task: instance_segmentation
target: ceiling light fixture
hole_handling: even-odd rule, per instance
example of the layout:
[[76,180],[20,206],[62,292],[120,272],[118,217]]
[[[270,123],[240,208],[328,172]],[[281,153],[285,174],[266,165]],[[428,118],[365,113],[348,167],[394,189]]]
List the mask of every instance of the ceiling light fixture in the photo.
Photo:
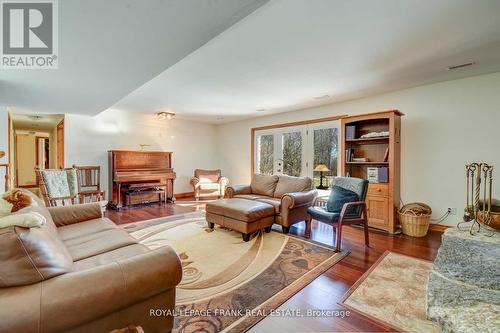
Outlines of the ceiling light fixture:
[[157,114],[157,118],[160,120],[170,120],[174,118],[175,114],[176,113],[170,112],[158,112]]
[[324,99],[329,97],[331,96],[327,94],[325,95],[315,97],[313,98],[317,100]]
[[457,65],[455,65],[447,67],[447,70],[453,70],[462,68],[474,65],[475,63],[476,65],[475,61],[472,61],[470,62]]

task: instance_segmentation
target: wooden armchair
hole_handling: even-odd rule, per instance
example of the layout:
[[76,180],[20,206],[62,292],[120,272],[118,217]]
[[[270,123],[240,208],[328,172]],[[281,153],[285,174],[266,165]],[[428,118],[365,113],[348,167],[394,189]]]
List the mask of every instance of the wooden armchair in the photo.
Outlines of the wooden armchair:
[[65,206],[67,204],[76,204],[78,197],[78,188],[76,176],[76,170],[72,168],[60,169],[43,169],[35,168],[37,185],[41,193],[46,206],[51,207],[61,205]]
[[[331,225],[334,229],[334,240],[337,252],[341,250],[342,227],[345,225],[362,224],[364,228],[365,244],[369,246],[369,240],[366,205],[365,201],[368,188],[368,181],[362,179],[351,177],[336,177],[332,186],[337,186],[350,191],[356,193],[359,200],[354,202],[348,202],[344,203],[340,212],[329,211],[327,205],[322,204],[320,208],[316,203],[321,197],[316,198],[312,207],[308,208],[307,212],[310,216],[306,221],[306,236],[310,238],[312,219]],[[332,190],[328,200],[334,200],[335,192]]]
[[200,197],[217,196],[221,198],[224,197],[225,189],[228,184],[228,179],[221,176],[221,169],[214,170],[210,170],[196,169],[194,172],[194,177],[191,178],[191,184],[193,188],[195,195],[196,200],[198,201]]
[[90,202],[98,202],[105,199],[105,191],[101,190],[100,183],[100,166],[80,166],[72,165],[75,170],[76,168],[78,191],[78,195],[81,203]]

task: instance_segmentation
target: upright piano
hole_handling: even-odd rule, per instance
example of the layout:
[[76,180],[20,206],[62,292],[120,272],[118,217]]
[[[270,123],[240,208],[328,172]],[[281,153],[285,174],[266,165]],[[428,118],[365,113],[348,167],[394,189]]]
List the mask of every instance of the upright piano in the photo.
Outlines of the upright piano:
[[165,202],[174,200],[174,180],[176,175],[172,167],[172,152],[152,151],[113,150],[108,151],[109,175],[109,191],[110,199],[108,205],[110,208],[119,209],[127,204],[125,197],[133,190],[135,195],[128,197],[133,199],[128,204],[142,203],[160,201],[162,197],[157,195],[160,189],[165,192],[163,197]]

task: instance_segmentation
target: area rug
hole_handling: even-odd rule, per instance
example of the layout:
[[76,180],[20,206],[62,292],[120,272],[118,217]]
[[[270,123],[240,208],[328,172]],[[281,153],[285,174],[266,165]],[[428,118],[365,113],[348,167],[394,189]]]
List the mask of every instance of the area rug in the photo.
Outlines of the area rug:
[[171,246],[180,256],[183,269],[183,279],[177,288],[176,303],[176,316],[173,332],[242,332],[255,324],[309,283],[344,257],[348,253],[337,253],[330,247],[311,242],[307,240],[273,231],[269,233],[260,232],[248,242],[243,241],[240,233],[219,227],[212,231],[207,226],[203,211],[123,225],[123,228],[141,243],[152,249],[167,245]]
[[439,332],[438,324],[426,319],[426,289],[428,274],[432,267],[432,262],[386,251],[379,259],[349,290],[339,303],[372,319],[399,331],[428,333]]

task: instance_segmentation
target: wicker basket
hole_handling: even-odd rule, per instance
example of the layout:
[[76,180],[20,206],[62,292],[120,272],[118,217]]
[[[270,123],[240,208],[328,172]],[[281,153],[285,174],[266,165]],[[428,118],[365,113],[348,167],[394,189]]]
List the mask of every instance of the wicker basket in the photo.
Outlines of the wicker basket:
[[414,237],[422,237],[426,236],[429,226],[431,216],[432,212],[431,208],[427,205],[423,203],[410,203],[402,207],[399,212],[399,216],[403,234]]

